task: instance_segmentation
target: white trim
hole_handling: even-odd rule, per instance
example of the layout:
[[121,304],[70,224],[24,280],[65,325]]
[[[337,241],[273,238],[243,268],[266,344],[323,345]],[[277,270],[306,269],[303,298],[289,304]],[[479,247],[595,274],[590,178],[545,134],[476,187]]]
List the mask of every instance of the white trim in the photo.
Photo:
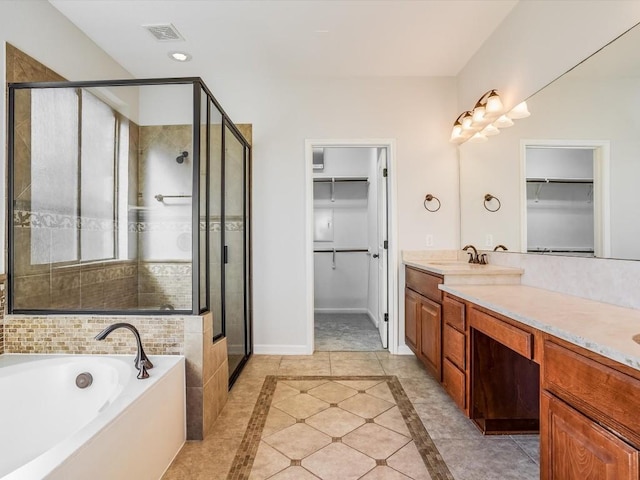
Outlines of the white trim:
[[306,224],[305,233],[306,281],[305,298],[307,314],[306,322],[307,332],[307,349],[311,354],[314,349],[314,270],[313,247],[313,171],[312,167],[313,147],[359,147],[372,148],[379,147],[386,148],[388,153],[387,166],[389,174],[389,188],[387,200],[390,207],[388,222],[389,234],[388,264],[389,286],[389,352],[395,355],[398,351],[399,326],[398,315],[398,297],[397,293],[398,277],[398,261],[400,253],[398,247],[397,204],[396,149],[395,139],[305,139],[305,208]]
[[314,352],[309,352],[306,345],[273,345],[269,344],[267,345],[254,345],[253,350],[253,355],[310,355]]
[[521,242],[520,249],[521,253],[527,253],[527,215],[526,170],[526,147],[531,146],[562,148],[577,148],[594,150],[594,227],[595,257],[611,258],[611,230],[610,207],[610,140],[569,140],[555,139],[551,140],[539,139],[521,139],[520,144],[520,220]]
[[378,320],[368,308],[366,312],[368,317],[375,327],[378,328]]
[[411,349],[407,346],[405,345],[401,345],[395,354],[400,355],[415,355]]

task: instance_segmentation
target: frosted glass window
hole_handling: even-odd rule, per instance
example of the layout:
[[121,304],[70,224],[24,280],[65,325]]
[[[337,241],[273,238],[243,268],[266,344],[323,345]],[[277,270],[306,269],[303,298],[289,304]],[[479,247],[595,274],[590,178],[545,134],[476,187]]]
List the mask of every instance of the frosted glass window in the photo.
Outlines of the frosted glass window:
[[110,107],[90,93],[82,91],[82,123],[80,200],[81,224],[81,260],[86,261],[115,258],[114,234],[115,230],[115,163],[116,129],[115,114]]
[[77,214],[78,198],[78,102],[76,89],[43,89],[31,91],[31,106],[32,110],[31,127],[31,264],[43,264],[74,261],[78,260]]

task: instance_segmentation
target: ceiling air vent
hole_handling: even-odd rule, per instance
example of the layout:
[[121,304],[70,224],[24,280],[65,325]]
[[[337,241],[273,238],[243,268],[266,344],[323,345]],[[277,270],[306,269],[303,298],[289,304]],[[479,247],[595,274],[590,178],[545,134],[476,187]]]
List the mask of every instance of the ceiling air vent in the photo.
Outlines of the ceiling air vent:
[[155,24],[153,25],[143,25],[143,28],[147,29],[158,41],[184,41],[184,38],[177,30],[172,24]]

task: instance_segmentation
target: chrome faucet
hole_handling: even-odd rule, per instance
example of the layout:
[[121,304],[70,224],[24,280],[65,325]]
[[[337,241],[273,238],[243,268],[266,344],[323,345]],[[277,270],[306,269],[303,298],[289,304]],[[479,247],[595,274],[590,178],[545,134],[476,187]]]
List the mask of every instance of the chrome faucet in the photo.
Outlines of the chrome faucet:
[[135,335],[137,346],[137,353],[133,363],[138,370],[137,379],[144,379],[149,377],[147,370],[153,368],[153,365],[146,355],[144,351],[138,330],[132,325],[128,323],[115,323],[106,328],[95,337],[95,339],[101,341],[107,338],[108,335],[115,330],[121,328],[125,328],[131,331]]
[[501,244],[499,244],[494,247],[493,251],[498,251],[498,249],[501,249],[505,251],[508,251],[507,247]]
[[470,244],[463,247],[462,251],[467,251],[468,249],[472,249],[474,253],[468,252],[467,252],[470,258],[469,259],[468,263],[477,264],[481,263],[480,262],[480,257],[479,259],[477,248]]

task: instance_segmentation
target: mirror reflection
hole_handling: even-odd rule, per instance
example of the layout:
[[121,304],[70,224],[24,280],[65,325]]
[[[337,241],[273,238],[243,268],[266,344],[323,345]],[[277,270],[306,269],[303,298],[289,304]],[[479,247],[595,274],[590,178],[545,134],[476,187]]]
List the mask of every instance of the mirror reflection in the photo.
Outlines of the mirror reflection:
[[[505,244],[509,251],[640,260],[640,223],[637,219],[640,208],[640,198],[635,194],[640,173],[640,119],[637,114],[640,103],[640,56],[636,50],[640,40],[640,27],[636,26],[527,100],[531,114],[482,144],[466,143],[460,146],[461,245],[473,244],[483,249],[493,249],[494,245]],[[498,212],[488,212],[482,202],[487,193],[500,198],[502,206]]]

